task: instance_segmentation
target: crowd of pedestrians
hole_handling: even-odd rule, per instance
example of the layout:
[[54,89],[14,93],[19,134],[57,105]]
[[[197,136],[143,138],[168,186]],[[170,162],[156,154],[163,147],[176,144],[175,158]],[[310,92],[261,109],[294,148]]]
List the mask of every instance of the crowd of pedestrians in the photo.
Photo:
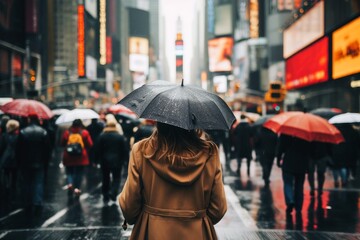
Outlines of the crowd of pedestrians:
[[45,186],[47,182],[47,173],[50,162],[55,160],[53,152],[57,149],[61,149],[61,165],[65,168],[66,186],[69,199],[78,199],[82,193],[84,175],[87,167],[98,167],[102,175],[102,192],[104,204],[111,200],[115,201],[120,189],[121,172],[126,172],[129,156],[130,144],[150,135],[154,126],[154,122],[146,121],[132,131],[128,130],[126,136],[119,120],[111,112],[100,119],[91,119],[91,123],[85,127],[82,120],[76,119],[66,128],[60,127],[55,124],[55,119],[45,120],[39,119],[36,114],[25,117],[2,115],[0,121],[0,191],[4,197],[1,199],[2,207],[22,207],[32,214],[39,214],[42,210],[44,204]]
[[[116,197],[121,191],[120,182],[122,172],[127,173],[130,150],[134,144],[152,135],[155,122],[148,120],[139,120],[135,123],[130,123],[111,114],[107,114],[101,119],[92,119],[90,125],[85,127],[80,119],[73,121],[70,127],[62,131],[57,131],[54,119],[46,120],[40,120],[34,115],[30,115],[26,118],[2,115],[0,125],[1,132],[0,145],[1,191],[7,196],[1,200],[21,204],[28,210],[34,212],[41,211],[44,199],[44,186],[46,182],[48,166],[55,148],[62,147],[62,163],[65,168],[67,189],[69,198],[78,198],[82,193],[82,187],[86,166],[99,167],[102,174],[102,193],[104,202],[116,201]],[[238,120],[229,131],[218,131],[214,130],[206,132],[218,147],[222,144],[226,158],[226,165],[232,159],[236,159],[237,165],[235,173],[240,177],[242,161],[246,161],[246,172],[249,178],[251,174],[250,167],[252,161],[258,161],[262,169],[262,176],[265,187],[269,187],[272,169],[276,165],[282,169],[282,177],[284,185],[284,195],[287,208],[285,212],[289,217],[295,209],[297,219],[301,217],[301,212],[304,199],[304,184],[307,179],[310,189],[309,195],[313,197],[322,195],[326,172],[330,169],[333,177],[334,187],[346,187],[348,183],[357,177],[357,167],[359,163],[359,152],[360,138],[358,129],[349,123],[337,126],[346,141],[339,144],[335,144],[316,142],[309,142],[287,135],[278,135],[261,125],[253,125],[244,114]],[[72,135],[80,135],[81,152],[77,155],[68,143],[77,138]]]
[[358,176],[357,169],[359,165],[360,155],[360,133],[357,127],[353,124],[341,124],[335,125],[340,131],[346,141],[336,144],[314,141],[310,142],[288,135],[275,133],[262,125],[254,124],[244,113],[229,131],[229,142],[224,138],[225,134],[210,134],[218,145],[223,144],[226,158],[226,163],[228,166],[231,160],[236,160],[237,164],[235,174],[240,177],[242,162],[246,160],[246,170],[248,177],[251,177],[250,165],[251,161],[258,161],[262,169],[262,177],[266,188],[270,187],[271,171],[274,166],[282,169],[282,176],[284,187],[284,195],[287,208],[285,210],[286,214],[289,219],[295,210],[297,220],[302,218],[301,214],[304,198],[304,185],[307,181],[310,188],[309,194],[312,198],[317,196],[320,202],[323,191],[326,172],[333,176],[333,185],[335,188],[342,187],[346,187],[350,181],[354,181]]

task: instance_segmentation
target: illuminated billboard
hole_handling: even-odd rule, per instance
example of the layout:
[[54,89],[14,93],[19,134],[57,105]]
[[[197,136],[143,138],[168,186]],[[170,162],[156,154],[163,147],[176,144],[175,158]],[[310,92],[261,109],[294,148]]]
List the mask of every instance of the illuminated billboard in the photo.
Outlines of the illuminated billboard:
[[289,57],[316,40],[320,38],[324,35],[324,1],[320,1],[314,6],[306,13],[293,24],[288,28],[284,30],[283,35],[283,55],[285,59]]
[[78,15],[78,32],[77,36],[78,40],[78,76],[81,77],[85,77],[85,23],[84,16],[85,18],[84,11],[84,5],[78,5],[77,11]]
[[360,17],[333,32],[332,37],[332,78],[336,79],[347,76],[357,73],[360,73]]
[[223,72],[232,71],[232,65],[231,61],[233,46],[233,38],[229,37],[222,37],[218,38],[215,38],[208,41],[208,45],[209,65],[209,71],[212,72]]
[[286,60],[286,89],[290,90],[293,89],[304,87],[326,81],[328,80],[328,64],[329,60],[328,51],[328,46],[329,42],[328,37],[324,37],[324,38]]
[[225,5],[220,5],[216,7],[215,12],[215,35],[227,35],[232,33],[232,8],[231,4],[223,4]]
[[214,91],[217,93],[226,93],[227,89],[227,76],[223,75],[219,76],[217,76],[213,77],[213,81]]
[[130,71],[141,72],[143,72],[148,73],[149,63],[149,43],[148,39],[140,37],[130,37],[129,40],[129,65]]

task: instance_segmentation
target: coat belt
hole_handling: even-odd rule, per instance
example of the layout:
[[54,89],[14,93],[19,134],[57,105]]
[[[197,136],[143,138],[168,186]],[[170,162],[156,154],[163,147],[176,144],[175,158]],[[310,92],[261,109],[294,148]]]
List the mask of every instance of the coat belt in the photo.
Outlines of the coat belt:
[[183,210],[165,209],[152,207],[145,204],[143,210],[143,211],[148,213],[152,215],[167,217],[182,218],[202,218],[206,216],[206,209],[199,210],[197,211],[187,210]]

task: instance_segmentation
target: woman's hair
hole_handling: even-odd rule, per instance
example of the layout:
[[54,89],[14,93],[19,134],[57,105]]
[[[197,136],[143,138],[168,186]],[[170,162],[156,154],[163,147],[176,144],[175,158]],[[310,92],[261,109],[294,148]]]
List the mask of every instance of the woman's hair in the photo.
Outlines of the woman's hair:
[[[207,140],[206,134],[201,130],[188,130],[184,129],[174,126],[163,123],[157,122],[156,127],[151,136],[146,141],[144,145],[144,150],[151,144],[153,151],[149,154],[144,157],[151,158],[161,159],[165,157],[165,156],[173,163],[176,157],[180,156],[184,153],[197,154],[201,150],[207,150],[211,151],[214,146],[212,142]],[[205,136],[205,138],[201,137]]]

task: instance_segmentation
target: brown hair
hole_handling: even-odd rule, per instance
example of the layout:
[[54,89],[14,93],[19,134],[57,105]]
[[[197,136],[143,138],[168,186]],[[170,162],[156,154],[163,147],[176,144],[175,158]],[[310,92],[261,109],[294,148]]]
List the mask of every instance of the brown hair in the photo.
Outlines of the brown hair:
[[153,151],[150,154],[145,156],[146,158],[157,159],[162,159],[167,156],[171,163],[174,163],[176,157],[181,155],[186,152],[194,155],[198,153],[202,150],[207,150],[211,154],[214,146],[216,145],[212,142],[207,140],[207,138],[203,139],[202,137],[205,133],[201,130],[188,130],[184,129],[174,126],[163,123],[157,122],[156,127],[151,136],[146,140],[144,145],[143,152],[150,145]]

